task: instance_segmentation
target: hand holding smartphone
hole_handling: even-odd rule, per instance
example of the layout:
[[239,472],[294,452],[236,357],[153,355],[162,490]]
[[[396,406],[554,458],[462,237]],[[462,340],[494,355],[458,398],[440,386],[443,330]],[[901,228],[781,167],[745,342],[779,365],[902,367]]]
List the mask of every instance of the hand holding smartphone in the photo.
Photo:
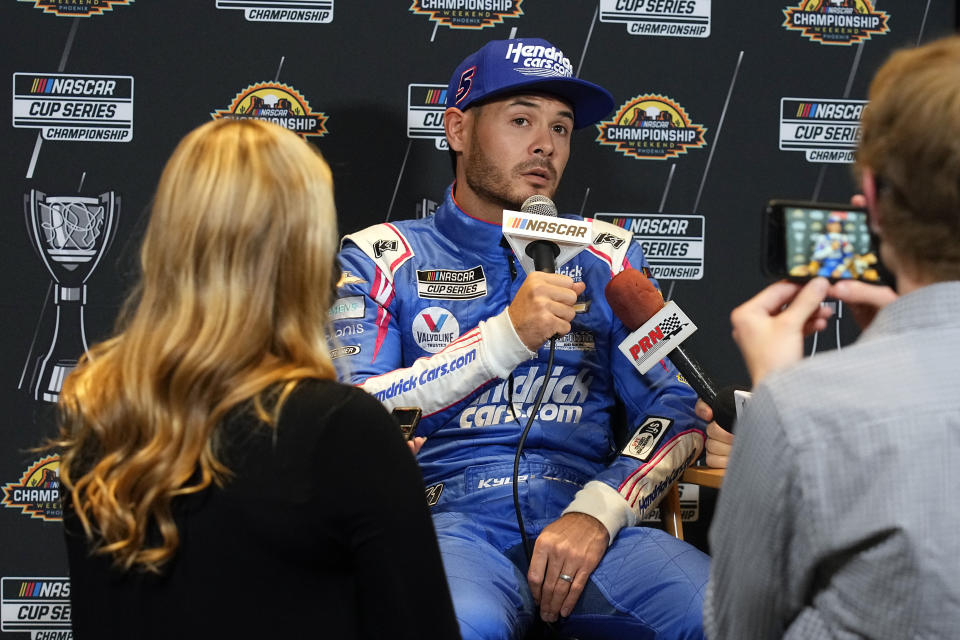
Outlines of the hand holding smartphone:
[[422,415],[422,410],[418,407],[397,407],[392,410],[391,414],[398,423],[405,441],[409,441],[413,436],[417,425]]

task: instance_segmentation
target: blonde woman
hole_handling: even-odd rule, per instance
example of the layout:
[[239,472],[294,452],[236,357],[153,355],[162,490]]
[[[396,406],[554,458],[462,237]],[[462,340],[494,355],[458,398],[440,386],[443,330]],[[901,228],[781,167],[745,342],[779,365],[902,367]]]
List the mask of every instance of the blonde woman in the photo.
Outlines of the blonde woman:
[[357,389],[336,383],[327,343],[337,237],[331,173],[321,156],[295,134],[274,125],[252,120],[220,120],[198,127],[178,145],[162,174],[141,252],[142,280],[125,307],[118,334],[91,349],[65,383],[61,399],[61,478],[67,490],[64,519],[71,576],[74,630],[77,638],[259,638],[309,635],[336,638],[452,638],[458,634],[418,468],[390,417],[376,400]]

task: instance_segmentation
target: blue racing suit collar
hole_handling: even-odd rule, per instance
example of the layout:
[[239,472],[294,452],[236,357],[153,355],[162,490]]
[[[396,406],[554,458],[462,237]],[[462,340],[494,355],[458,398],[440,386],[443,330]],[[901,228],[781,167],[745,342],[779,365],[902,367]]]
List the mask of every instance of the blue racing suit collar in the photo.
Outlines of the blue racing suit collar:
[[488,222],[472,216],[460,207],[453,194],[456,182],[447,187],[443,204],[436,210],[435,219],[438,230],[446,237],[464,249],[481,254],[500,256],[503,251],[500,244],[503,236],[501,224]]

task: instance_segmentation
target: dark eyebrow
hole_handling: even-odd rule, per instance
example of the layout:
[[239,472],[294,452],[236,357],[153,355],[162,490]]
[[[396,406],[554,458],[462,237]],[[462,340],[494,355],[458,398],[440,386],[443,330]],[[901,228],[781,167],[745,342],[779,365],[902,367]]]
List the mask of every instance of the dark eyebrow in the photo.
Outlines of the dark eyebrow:
[[[512,106],[517,105],[532,108],[539,108],[538,104],[520,96],[512,99],[508,106]],[[571,110],[563,109],[557,112],[557,116],[569,119],[572,123],[574,120],[574,115]]]

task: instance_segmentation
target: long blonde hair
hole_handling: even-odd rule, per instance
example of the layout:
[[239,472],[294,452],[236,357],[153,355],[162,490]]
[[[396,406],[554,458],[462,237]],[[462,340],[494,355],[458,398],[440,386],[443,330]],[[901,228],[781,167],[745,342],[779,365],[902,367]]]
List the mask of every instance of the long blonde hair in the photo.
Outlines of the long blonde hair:
[[284,399],[301,378],[335,378],[326,343],[337,237],[330,168],[318,153],[288,129],[254,120],[218,120],[195,129],[180,142],[162,173],[141,252],[142,278],[121,316],[119,333],[89,350],[64,384],[60,398],[61,479],[72,495],[75,512],[98,553],[111,555],[116,566],[156,571],[175,554],[180,539],[170,506],[173,498],[225,482],[230,472],[217,458],[216,426],[230,409],[248,401],[264,421],[274,424]]

